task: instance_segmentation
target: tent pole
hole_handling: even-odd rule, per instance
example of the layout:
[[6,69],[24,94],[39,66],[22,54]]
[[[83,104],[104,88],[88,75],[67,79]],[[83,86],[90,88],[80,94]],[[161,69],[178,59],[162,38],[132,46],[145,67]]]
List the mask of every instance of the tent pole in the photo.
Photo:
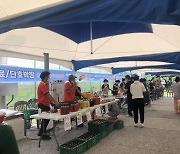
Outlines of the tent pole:
[[77,70],[75,70],[74,63],[74,61],[72,61],[72,74],[76,76],[77,74]]
[[49,53],[44,52],[43,55],[44,53],[44,71],[49,71]]
[[93,45],[92,38],[93,40],[92,36],[93,38],[92,33],[92,21],[90,21],[90,34],[91,46],[91,54],[93,54]]

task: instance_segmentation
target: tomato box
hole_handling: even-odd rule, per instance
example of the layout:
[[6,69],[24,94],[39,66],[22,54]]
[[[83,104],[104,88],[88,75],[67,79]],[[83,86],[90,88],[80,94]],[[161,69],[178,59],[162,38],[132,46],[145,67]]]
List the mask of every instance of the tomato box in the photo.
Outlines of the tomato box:
[[98,119],[94,120],[88,123],[88,131],[91,132],[99,133],[106,129],[107,129],[107,121],[103,119]]
[[88,132],[84,134],[77,138],[79,139],[87,141],[87,149],[89,149],[95,145],[99,142],[98,134],[92,132]]
[[87,149],[87,142],[84,140],[76,139],[74,139],[62,145],[60,145],[60,154],[80,154],[84,153]]

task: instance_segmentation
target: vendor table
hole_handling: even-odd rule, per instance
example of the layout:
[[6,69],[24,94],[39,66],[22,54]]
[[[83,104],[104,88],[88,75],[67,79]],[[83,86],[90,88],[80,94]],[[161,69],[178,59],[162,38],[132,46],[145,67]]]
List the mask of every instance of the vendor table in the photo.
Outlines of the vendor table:
[[[56,143],[57,143],[58,151],[59,149],[59,144],[56,137],[55,130],[56,125],[56,121],[62,120],[66,117],[68,116],[72,117],[72,118],[77,116],[80,112],[83,115],[85,115],[87,111],[93,112],[93,111],[99,107],[106,106],[104,105],[109,105],[117,102],[118,101],[117,99],[103,104],[93,106],[93,107],[82,109],[76,112],[70,112],[70,114],[64,115],[60,115],[60,113],[48,113],[44,112],[40,114],[31,115],[30,118],[33,118],[38,120],[40,119],[44,119],[53,120],[53,132],[52,130]],[[42,139],[42,135],[39,140],[39,148],[40,146],[41,141]]]

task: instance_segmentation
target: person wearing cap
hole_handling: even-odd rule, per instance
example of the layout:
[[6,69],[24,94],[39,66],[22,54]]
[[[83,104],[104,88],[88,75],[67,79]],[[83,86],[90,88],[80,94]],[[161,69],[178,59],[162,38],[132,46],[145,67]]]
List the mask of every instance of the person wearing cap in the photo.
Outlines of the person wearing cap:
[[[38,96],[38,108],[40,108],[42,112],[46,112],[50,111],[50,104],[55,104],[53,105],[59,106],[59,104],[52,96],[49,92],[49,88],[48,84],[50,76],[50,72],[46,71],[45,71],[40,74],[41,81],[39,85],[38,86],[37,92]],[[42,136],[42,139],[45,140],[51,139],[52,138],[44,133],[46,133],[46,129],[48,125],[49,121],[50,120],[44,119],[43,118],[41,125],[41,127],[39,131],[38,136]]]
[[64,88],[64,96],[63,101],[66,102],[71,102],[75,100],[75,96],[76,92],[83,97],[83,96],[80,90],[78,89],[77,84],[75,80],[76,77],[74,75],[70,75],[69,77],[69,81],[65,83]]

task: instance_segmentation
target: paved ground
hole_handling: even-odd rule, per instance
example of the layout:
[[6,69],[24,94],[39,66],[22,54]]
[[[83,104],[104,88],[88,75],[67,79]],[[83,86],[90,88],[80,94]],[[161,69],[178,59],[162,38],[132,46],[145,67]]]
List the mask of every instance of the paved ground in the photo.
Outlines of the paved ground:
[[[122,130],[117,130],[113,132],[94,147],[86,152],[86,154],[101,154],[99,153],[108,154],[110,153],[115,154],[147,154],[180,154],[180,115],[176,115],[173,110],[173,100],[170,98],[164,98],[157,101],[153,102],[151,107],[145,107],[145,128],[133,128],[133,119],[124,115],[123,113],[118,117],[123,120],[124,120],[125,124],[125,128]],[[56,144],[54,138],[50,141],[42,141],[41,148],[38,148],[38,140],[24,139],[18,142],[19,147],[21,154],[35,154],[39,153],[44,154],[59,154],[56,149]],[[79,136],[87,131],[87,126],[78,130],[74,129],[71,131],[64,132],[62,128],[64,127],[61,123],[56,130],[57,134],[59,143],[61,144],[75,137]],[[37,129],[28,131],[28,138],[33,138],[33,139],[37,138],[36,133],[37,135]]]

